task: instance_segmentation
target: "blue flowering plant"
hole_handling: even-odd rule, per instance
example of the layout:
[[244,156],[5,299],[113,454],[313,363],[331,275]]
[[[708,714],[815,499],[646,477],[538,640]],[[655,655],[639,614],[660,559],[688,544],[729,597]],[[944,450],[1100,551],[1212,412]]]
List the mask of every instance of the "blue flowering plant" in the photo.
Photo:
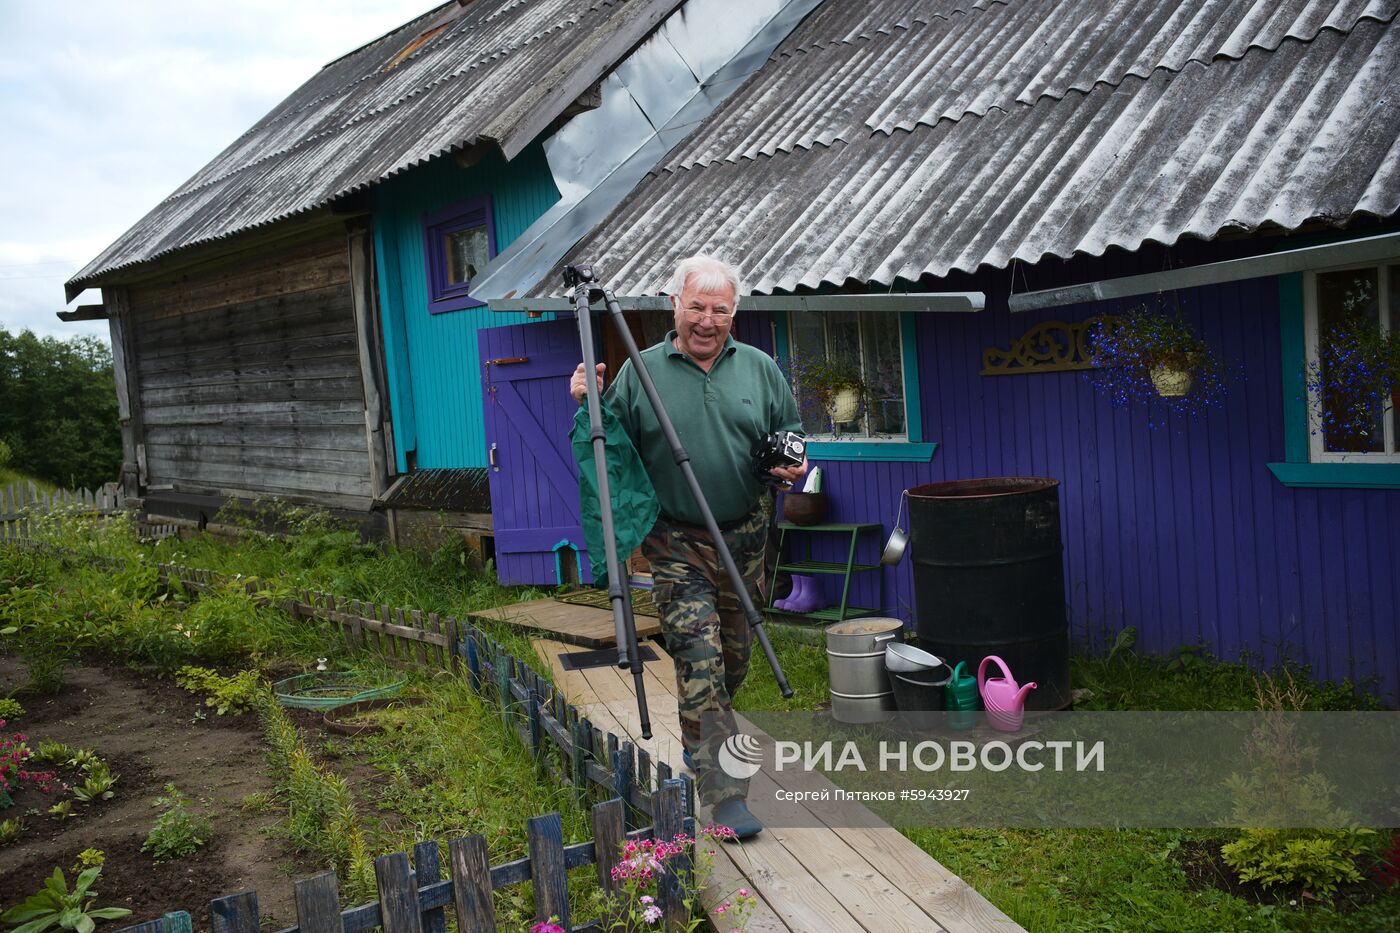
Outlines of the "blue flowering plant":
[[1317,357],[1308,363],[1305,374],[1305,384],[1313,414],[1312,431],[1323,434],[1344,449],[1366,450],[1369,446],[1367,439],[1379,430],[1380,419],[1387,404],[1393,404],[1400,389],[1400,331],[1382,334],[1375,321],[1360,313],[1347,313],[1325,328],[1319,338]]
[[1087,344],[1094,367],[1086,372],[1087,380],[1120,407],[1149,403],[1179,414],[1196,416],[1221,403],[1225,394],[1224,370],[1218,355],[1179,314],[1142,305],[1121,316],[1102,318],[1090,326]]

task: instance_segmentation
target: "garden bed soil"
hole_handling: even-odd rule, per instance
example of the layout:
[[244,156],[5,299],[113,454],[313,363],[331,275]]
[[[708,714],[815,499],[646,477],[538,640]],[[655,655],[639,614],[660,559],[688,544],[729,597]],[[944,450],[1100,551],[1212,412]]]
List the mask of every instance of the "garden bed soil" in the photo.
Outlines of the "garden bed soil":
[[[0,817],[20,816],[33,807],[42,812],[25,818],[26,830],[18,840],[0,848],[0,912],[36,892],[55,867],[61,867],[71,883],[79,852],[92,847],[105,853],[96,906],[131,908],[131,917],[102,925],[110,929],[155,918],[172,909],[189,911],[197,929],[208,929],[208,902],[216,897],[251,890],[258,892],[261,916],[277,928],[295,924],[292,880],[315,873],[319,867],[293,853],[266,830],[276,825],[277,813],[248,808],[243,801],[254,794],[268,795],[274,790],[265,765],[265,750],[256,716],[219,717],[194,696],[165,681],[118,669],[73,665],[67,669],[65,689],[52,696],[20,696],[27,713],[4,728],[28,734],[31,748],[46,739],[96,751],[119,777],[114,799],[88,806],[73,800],[74,817],[57,823],[43,811],[68,795],[44,796],[27,784]],[[212,841],[190,857],[158,864],[140,850],[157,812],[150,803],[171,782],[190,798],[192,809],[209,815],[215,828]],[[13,657],[0,656],[0,696],[26,680],[22,665]],[[71,783],[71,773],[60,768],[63,778]]]

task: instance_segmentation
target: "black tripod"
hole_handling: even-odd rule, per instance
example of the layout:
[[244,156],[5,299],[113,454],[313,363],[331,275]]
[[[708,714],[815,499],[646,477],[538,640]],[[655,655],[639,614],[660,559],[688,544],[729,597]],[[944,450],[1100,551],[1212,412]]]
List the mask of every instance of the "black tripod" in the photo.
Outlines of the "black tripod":
[[565,266],[564,283],[573,290],[584,368],[590,427],[609,586],[608,590],[614,621],[618,653],[617,667],[632,670],[643,738],[652,736],[628,580],[616,548],[600,397],[597,386],[590,304],[595,297],[602,298],[678,465],[690,489],[725,570],[737,594],[748,623],[772,669],[783,698],[790,698],[793,694],[763,626],[763,618],[750,599],[746,587],[671,422],[613,294],[601,285],[591,265]]

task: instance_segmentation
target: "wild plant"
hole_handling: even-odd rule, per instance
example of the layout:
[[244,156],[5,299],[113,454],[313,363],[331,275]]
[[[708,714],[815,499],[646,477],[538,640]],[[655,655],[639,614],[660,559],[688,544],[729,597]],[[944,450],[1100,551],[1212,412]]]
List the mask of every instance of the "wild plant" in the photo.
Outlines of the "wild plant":
[[230,677],[225,677],[210,669],[186,665],[176,673],[176,683],[186,690],[205,696],[205,705],[214,708],[218,715],[237,715],[257,709],[262,702],[267,702],[266,685],[257,671],[243,671]]
[[41,740],[33,752],[32,759],[38,763],[59,764],[67,763],[78,751],[64,743],[52,740]]
[[104,762],[98,761],[88,765],[85,772],[86,777],[82,784],[75,786],[72,790],[74,797],[85,804],[90,804],[111,799],[114,795],[113,788],[119,779],[118,775],[112,774],[108,765]]
[[153,799],[153,805],[162,809],[142,846],[142,851],[150,852],[156,862],[188,857],[193,854],[211,838],[213,831],[212,823],[207,816],[192,812],[189,808],[189,799],[173,784],[165,784],[164,794]]
[[79,874],[70,892],[61,868],[55,868],[52,876],[44,882],[44,888],[4,914],[0,919],[18,925],[10,933],[41,933],[53,927],[84,933],[92,933],[96,921],[121,919],[131,914],[131,910],[124,908],[93,908],[91,903],[99,893],[91,888],[101,873],[101,867],[92,867]]
[[11,844],[22,835],[26,827],[22,817],[14,817],[0,821],[0,846]]

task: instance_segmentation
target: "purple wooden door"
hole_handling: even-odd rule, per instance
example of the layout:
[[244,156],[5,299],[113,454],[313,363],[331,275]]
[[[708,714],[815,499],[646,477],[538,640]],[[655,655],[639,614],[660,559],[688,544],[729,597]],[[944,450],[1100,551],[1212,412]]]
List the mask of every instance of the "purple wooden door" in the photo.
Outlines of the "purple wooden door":
[[591,581],[578,506],[577,467],[572,457],[569,436],[577,406],[568,393],[568,382],[581,357],[574,320],[495,327],[479,331],[485,434],[489,455],[489,479],[498,577],[503,584],[553,584],[566,581],[573,567],[583,582]]

